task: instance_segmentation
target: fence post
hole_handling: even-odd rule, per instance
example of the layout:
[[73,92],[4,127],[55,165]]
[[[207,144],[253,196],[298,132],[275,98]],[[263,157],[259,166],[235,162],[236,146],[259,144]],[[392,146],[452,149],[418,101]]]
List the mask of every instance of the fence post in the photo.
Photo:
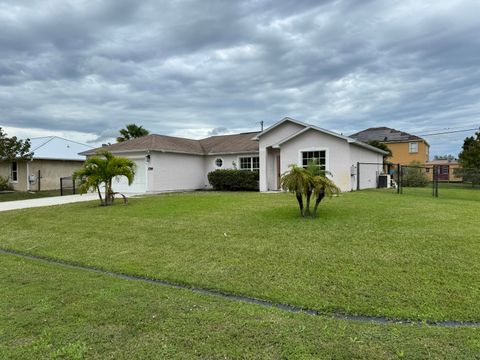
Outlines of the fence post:
[[401,178],[401,173],[400,175],[401,167],[400,163],[398,163],[397,166],[397,181],[398,179],[397,188],[397,194],[400,194]]
[[38,192],[42,191],[41,190],[41,170],[38,170],[38,179],[37,177],[38,181]]
[[360,190],[360,162],[357,162],[357,191]]
[[63,178],[60,178],[60,193],[62,197],[63,195]]

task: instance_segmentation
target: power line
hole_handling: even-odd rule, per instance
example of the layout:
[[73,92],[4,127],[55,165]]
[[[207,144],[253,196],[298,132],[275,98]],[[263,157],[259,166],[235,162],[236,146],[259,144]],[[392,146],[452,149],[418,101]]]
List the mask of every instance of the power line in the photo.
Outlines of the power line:
[[430,136],[439,135],[455,133],[471,131],[476,130],[480,130],[480,127],[477,128],[467,129],[460,130],[450,131],[436,133],[422,134],[417,136]]

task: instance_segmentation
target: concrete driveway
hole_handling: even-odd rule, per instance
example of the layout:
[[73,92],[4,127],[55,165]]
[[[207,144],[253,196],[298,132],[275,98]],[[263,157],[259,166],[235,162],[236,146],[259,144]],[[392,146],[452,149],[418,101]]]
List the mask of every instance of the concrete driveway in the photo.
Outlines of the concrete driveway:
[[72,203],[95,200],[98,200],[98,195],[95,193],[89,193],[82,195],[72,195],[51,197],[41,198],[26,200],[8,201],[4,202],[0,202],[0,212],[3,211],[30,208],[48,206],[65,204]]

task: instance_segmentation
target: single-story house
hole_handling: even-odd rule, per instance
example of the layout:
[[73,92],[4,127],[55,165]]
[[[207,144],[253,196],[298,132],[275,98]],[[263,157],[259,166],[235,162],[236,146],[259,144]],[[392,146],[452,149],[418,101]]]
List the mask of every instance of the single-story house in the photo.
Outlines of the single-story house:
[[30,150],[34,154],[31,160],[17,160],[10,162],[0,162],[0,176],[8,178],[13,189],[19,191],[28,191],[55,190],[60,188],[60,177],[70,177],[74,171],[80,168],[85,160],[85,156],[78,153],[92,149],[90,146],[56,136],[30,138],[31,145]]
[[343,135],[295,120],[287,117],[261,132],[217,136],[196,140],[154,134],[82,152],[81,155],[90,156],[103,149],[134,160],[137,166],[136,176],[133,184],[129,187],[124,177],[113,185],[115,191],[127,193],[148,193],[205,189],[210,187],[207,178],[208,173],[216,169],[236,168],[248,171],[259,171],[260,181],[260,191],[280,190],[280,175],[287,171],[290,164],[305,166],[311,158],[319,159],[321,167],[329,171],[334,182],[344,191],[349,191],[355,188],[357,183],[355,165],[359,162],[378,163],[378,167],[369,167],[369,172],[362,172],[361,189],[377,187],[378,176],[382,169],[384,151]]
[[433,167],[437,168],[438,173],[437,174],[437,180],[444,182],[461,182],[463,178],[456,175],[455,170],[456,169],[460,168],[460,163],[456,160],[433,160],[425,163],[427,176],[431,182],[433,179]]

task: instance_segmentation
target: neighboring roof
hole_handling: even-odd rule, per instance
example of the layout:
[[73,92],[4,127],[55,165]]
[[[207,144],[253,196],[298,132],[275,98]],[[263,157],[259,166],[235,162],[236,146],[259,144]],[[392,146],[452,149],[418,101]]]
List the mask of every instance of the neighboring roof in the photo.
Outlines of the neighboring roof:
[[432,160],[427,162],[426,165],[459,165],[459,162],[456,160]]
[[396,142],[419,141],[426,141],[424,139],[418,136],[394,129],[386,127],[376,127],[372,128],[369,128],[351,135],[349,136],[363,142],[375,141],[386,142]]
[[33,158],[34,159],[69,160],[77,160],[81,161],[85,160],[85,156],[79,155],[79,153],[92,149],[92,146],[87,145],[63,138],[55,136],[45,137],[31,138],[30,141],[31,146],[30,151],[34,153]]
[[105,150],[117,153],[137,151],[156,151],[202,155],[226,154],[231,153],[244,153],[259,152],[258,142],[252,140],[252,135],[258,133],[243,133],[241,134],[214,136],[200,140],[189,139],[162,135],[152,134],[146,136],[125,141],[83,152],[82,155],[92,155],[101,150]]

